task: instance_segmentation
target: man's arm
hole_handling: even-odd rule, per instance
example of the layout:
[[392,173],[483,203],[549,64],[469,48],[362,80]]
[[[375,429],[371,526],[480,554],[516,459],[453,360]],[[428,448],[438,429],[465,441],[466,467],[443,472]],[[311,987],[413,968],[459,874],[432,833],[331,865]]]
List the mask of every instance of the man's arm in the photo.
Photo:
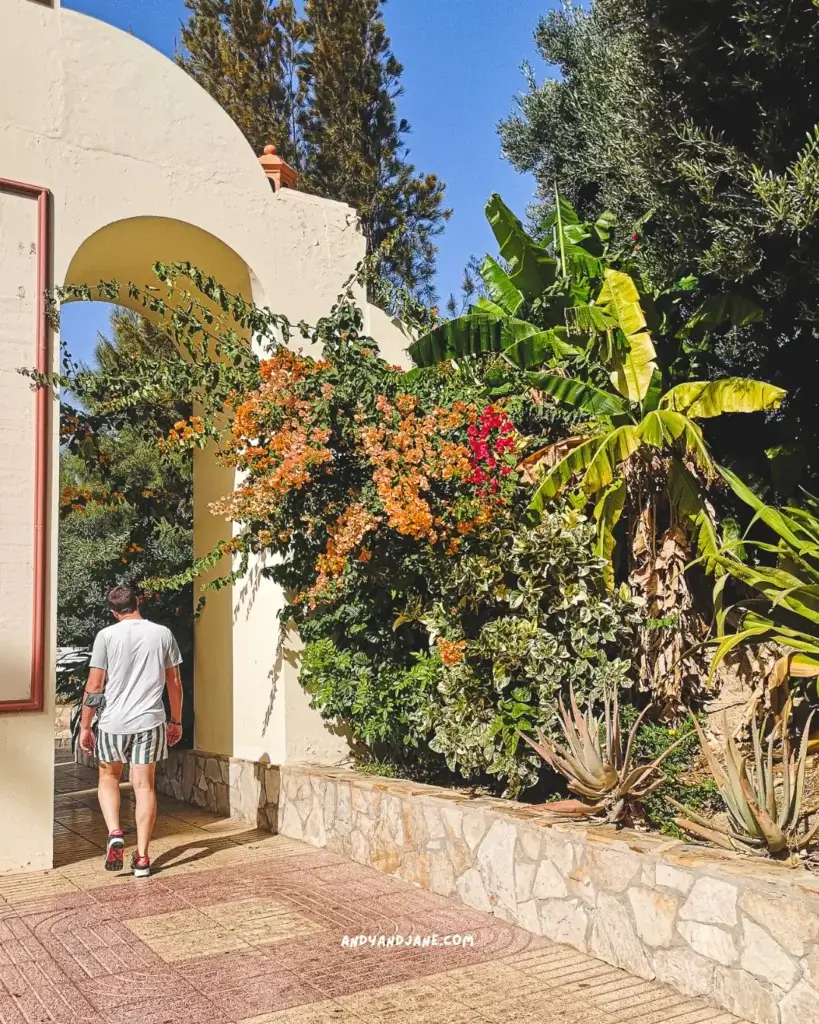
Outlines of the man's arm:
[[183,694],[180,672],[178,665],[165,669],[165,677],[170,706],[171,722],[168,731],[168,743],[173,746],[178,742],[182,734],[181,722]]
[[98,668],[91,668],[83,697],[83,703],[81,716],[80,747],[87,753],[92,753],[94,744],[91,726],[96,711],[95,707],[88,704],[85,698],[91,694],[99,694],[103,692],[106,673],[104,669]]

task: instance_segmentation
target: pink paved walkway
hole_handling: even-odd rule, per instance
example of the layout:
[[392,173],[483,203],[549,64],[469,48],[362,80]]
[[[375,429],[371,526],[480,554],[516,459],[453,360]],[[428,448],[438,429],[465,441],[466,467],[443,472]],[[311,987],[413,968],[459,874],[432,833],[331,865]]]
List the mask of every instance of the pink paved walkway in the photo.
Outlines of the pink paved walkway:
[[[596,1024],[601,1021],[647,1024],[735,1024],[735,1019],[654,983],[643,982],[588,957],[338,857],[163,798],[153,855],[158,873],[148,881],[104,873],[101,864],[105,829],[93,793],[94,774],[72,764],[58,764],[55,816],[56,869],[43,873],[0,877],[0,1023],[9,1024],[299,1024],[416,1022],[420,1024]],[[472,935],[473,947],[344,948],[344,935]],[[133,806],[128,788],[124,792],[124,827],[133,822]]]

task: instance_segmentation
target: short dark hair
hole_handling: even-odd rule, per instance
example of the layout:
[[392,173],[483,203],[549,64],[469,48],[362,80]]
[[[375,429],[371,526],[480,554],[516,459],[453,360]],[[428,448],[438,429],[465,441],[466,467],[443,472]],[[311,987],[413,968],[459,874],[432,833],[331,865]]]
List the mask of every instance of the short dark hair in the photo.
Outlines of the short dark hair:
[[126,585],[122,585],[113,588],[108,594],[107,599],[108,606],[111,611],[121,614],[131,613],[137,610],[139,601],[137,592],[133,587]]

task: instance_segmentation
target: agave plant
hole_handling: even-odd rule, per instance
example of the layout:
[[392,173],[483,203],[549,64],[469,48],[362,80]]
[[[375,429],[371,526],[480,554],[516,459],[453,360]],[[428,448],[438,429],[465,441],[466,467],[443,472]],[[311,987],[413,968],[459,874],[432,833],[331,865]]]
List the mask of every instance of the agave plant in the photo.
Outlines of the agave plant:
[[[694,722],[703,752],[729,813],[727,823],[706,819],[670,798],[669,802],[684,815],[675,819],[677,825],[692,835],[724,848],[762,853],[777,857],[792,857],[811,846],[819,833],[819,820],[810,828],[805,824],[804,791],[811,715],[803,732],[798,754],[792,749],[789,736],[792,702],[789,698],[780,719],[764,738],[770,722],[766,719],[753,732],[753,765],[749,764],[724,725],[725,740],[723,751],[725,771],[711,749],[699,724]],[[781,754],[782,773],[779,781],[774,769],[777,752]]]
[[[572,715],[568,714],[561,700],[561,727],[567,746],[561,747],[546,738],[541,729],[537,729],[539,743],[522,733],[521,737],[534,748],[544,761],[568,780],[568,788],[582,798],[541,805],[544,810],[567,817],[580,818],[602,815],[607,822],[621,824],[633,822],[638,815],[640,801],[656,790],[665,780],[659,770],[662,761],[683,741],[684,737],[670,746],[652,762],[634,766],[633,753],[637,732],[650,707],[644,709],[632,726],[624,747],[620,724],[619,703],[616,695],[604,699],[604,717],[595,716],[590,707],[584,715],[579,711],[573,691],[570,696]],[[600,739],[605,734],[605,750]]]

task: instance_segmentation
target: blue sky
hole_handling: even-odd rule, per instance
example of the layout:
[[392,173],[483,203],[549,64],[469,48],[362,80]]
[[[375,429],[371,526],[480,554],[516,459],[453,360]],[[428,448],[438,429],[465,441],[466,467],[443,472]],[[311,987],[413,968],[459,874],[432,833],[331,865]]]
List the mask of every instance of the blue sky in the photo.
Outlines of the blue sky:
[[[502,159],[495,125],[513,109],[513,96],[524,87],[520,66],[525,59],[534,64],[539,78],[547,73],[532,40],[538,18],[554,5],[553,0],[387,0],[384,14],[394,53],[404,65],[404,94],[399,101],[399,112],[413,127],[408,139],[410,158],[421,172],[435,172],[447,182],[447,202],[455,212],[439,244],[438,288],[443,302],[459,285],[468,256],[494,250],[494,241],[483,216],[483,205],[494,190],[521,216],[533,193],[533,179],[518,174]],[[129,31],[170,56],[179,38],[179,26],[187,13],[182,0],[63,0],[63,4]],[[63,334],[75,355],[88,356],[97,330],[107,326],[107,309],[99,304],[77,303],[64,307]]]

